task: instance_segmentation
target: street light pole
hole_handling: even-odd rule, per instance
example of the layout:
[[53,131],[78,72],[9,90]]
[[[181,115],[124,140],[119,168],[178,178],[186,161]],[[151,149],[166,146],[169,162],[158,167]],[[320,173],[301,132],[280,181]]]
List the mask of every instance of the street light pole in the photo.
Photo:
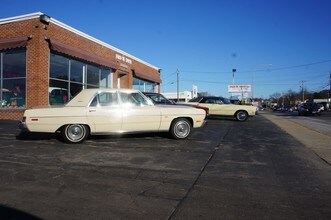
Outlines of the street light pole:
[[233,72],[232,76],[233,80],[233,86],[235,83],[235,75],[236,69],[232,69],[232,74]]
[[178,68],[176,74],[177,72],[177,102],[179,102],[179,71]]

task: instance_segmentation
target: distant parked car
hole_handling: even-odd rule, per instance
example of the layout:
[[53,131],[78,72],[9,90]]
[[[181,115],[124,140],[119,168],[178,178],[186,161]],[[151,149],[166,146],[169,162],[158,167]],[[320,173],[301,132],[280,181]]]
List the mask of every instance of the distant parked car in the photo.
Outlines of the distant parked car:
[[145,95],[152,100],[154,104],[159,105],[176,105],[187,106],[191,106],[196,108],[203,109],[206,113],[206,117],[209,113],[209,109],[206,107],[201,106],[197,105],[193,105],[182,103],[176,103],[166,98],[166,97],[159,93],[147,92],[143,92],[144,96]]
[[138,90],[122,89],[84,89],[66,104],[62,106],[43,108],[36,108],[25,110],[23,120],[19,123],[19,128],[25,131],[34,132],[44,132],[51,133],[60,132],[65,142],[70,143],[79,143],[84,141],[89,135],[114,133],[121,134],[126,133],[149,132],[169,132],[174,139],[185,139],[191,134],[192,128],[199,128],[205,123],[205,110],[184,106],[170,105],[158,106],[154,105],[151,101]]
[[279,106],[277,105],[273,107],[273,111],[276,112],[276,111],[285,112],[292,111],[292,107],[289,105],[281,105]]
[[308,102],[306,103],[301,103],[298,107],[298,115],[321,115],[321,111],[320,106],[316,103],[312,102]]
[[257,107],[258,111],[264,111],[265,109],[263,106],[259,105]]
[[275,105],[275,107],[274,105],[272,109],[275,113],[277,111],[281,111],[282,109],[282,107],[277,105]]
[[223,97],[218,97],[210,96],[208,97],[200,97],[192,99],[188,102],[188,104],[201,106],[209,108],[209,115],[226,116],[234,117],[236,120],[241,121],[245,121],[251,116],[252,116],[256,115],[258,111],[257,107],[253,106],[243,105],[237,105],[231,104],[229,100]]
[[322,103],[318,103],[318,105],[320,109],[320,111],[324,111],[325,109],[324,105]]

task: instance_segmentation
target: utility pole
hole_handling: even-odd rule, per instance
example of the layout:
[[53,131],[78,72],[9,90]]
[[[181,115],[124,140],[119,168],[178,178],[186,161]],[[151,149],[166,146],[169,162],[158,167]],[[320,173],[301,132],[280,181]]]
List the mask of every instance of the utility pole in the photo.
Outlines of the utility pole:
[[179,72],[178,68],[176,72],[177,74],[177,102],[179,102]]
[[304,102],[304,82],[306,81],[302,80],[301,82],[302,94],[302,102]]
[[[329,81],[329,97],[331,100],[331,72],[330,70]],[[330,100],[329,99],[329,101],[330,101]]]

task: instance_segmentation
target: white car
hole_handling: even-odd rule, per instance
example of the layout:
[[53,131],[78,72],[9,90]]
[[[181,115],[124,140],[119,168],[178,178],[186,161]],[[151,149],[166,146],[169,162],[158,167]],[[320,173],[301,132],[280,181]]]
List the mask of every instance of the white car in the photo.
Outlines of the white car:
[[222,116],[228,116],[233,117],[237,120],[242,122],[247,120],[248,118],[253,116],[257,114],[258,110],[257,111],[257,107],[253,106],[243,105],[237,105],[231,104],[229,100],[225,98],[221,97],[217,97],[212,96],[208,97],[198,97],[191,100],[186,104],[188,104],[200,106],[209,108],[209,115],[211,116],[215,115]]
[[84,89],[65,105],[63,106],[43,108],[34,108],[25,111],[23,119],[18,126],[24,131],[35,132],[49,132],[47,133],[61,132],[64,141],[68,143],[79,143],[83,141],[90,135],[118,133],[153,132],[159,132],[168,131],[174,139],[185,139],[190,135],[192,128],[197,128],[203,126],[206,114],[204,110],[185,106],[166,106],[156,106],[145,96],[139,90],[123,89]]

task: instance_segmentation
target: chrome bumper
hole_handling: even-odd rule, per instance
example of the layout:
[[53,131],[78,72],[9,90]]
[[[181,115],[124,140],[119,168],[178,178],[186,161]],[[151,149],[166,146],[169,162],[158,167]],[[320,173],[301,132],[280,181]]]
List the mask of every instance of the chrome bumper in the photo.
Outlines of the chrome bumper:
[[21,121],[18,123],[18,128],[24,131],[27,131],[28,130],[25,122]]

